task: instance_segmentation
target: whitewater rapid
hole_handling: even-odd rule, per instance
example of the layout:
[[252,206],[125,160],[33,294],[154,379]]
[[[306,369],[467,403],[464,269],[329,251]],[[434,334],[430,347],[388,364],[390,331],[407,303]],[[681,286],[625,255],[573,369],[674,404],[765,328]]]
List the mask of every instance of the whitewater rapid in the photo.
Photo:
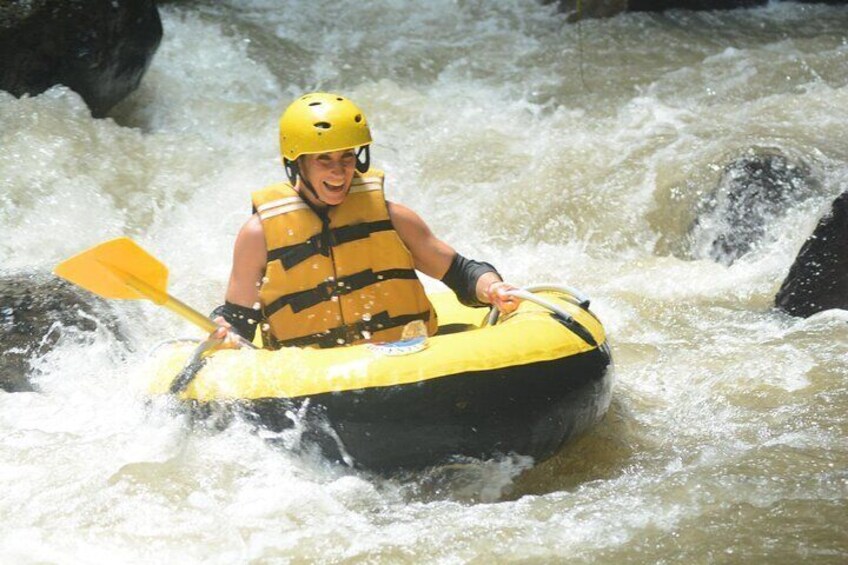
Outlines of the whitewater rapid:
[[[40,392],[0,394],[0,563],[469,562],[498,560],[600,562],[844,562],[848,556],[848,388],[848,313],[834,309],[802,321],[772,310],[773,297],[801,245],[835,196],[848,186],[848,9],[778,2],[759,9],[701,13],[631,14],[569,26],[552,8],[529,0],[498,2],[436,0],[410,10],[404,2],[288,2],[230,0],[163,3],[164,39],[138,91],[101,120],[94,120],[78,95],[62,87],[22,100],[0,92],[0,261],[4,274],[43,272],[80,250],[117,235],[130,235],[169,266],[171,293],[204,312],[222,301],[236,232],[250,214],[249,192],[282,178],[275,121],[297,94],[316,89],[344,92],[363,107],[374,130],[374,164],[387,172],[387,196],[416,210],[439,236],[467,256],[492,262],[514,283],[562,282],[588,293],[611,338],[617,378],[611,411],[597,428],[540,466],[518,456],[403,477],[376,477],[284,448],[298,437],[273,442],[239,421],[225,429],[190,421],[163,401],[151,402],[144,394],[146,353],[162,339],[199,334],[184,322],[149,304],[121,304],[122,340],[103,327],[91,334],[61,329],[58,345],[33,358],[29,377]],[[715,188],[725,164],[751,148],[771,148],[807,162],[820,182],[820,192],[768,226],[763,243],[729,267],[693,257],[689,232],[697,205]]]

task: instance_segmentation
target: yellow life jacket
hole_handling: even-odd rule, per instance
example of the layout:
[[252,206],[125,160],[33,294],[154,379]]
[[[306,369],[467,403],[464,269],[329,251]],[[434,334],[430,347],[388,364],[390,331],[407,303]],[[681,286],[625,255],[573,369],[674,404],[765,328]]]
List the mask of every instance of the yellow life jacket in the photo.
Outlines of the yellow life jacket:
[[349,192],[342,204],[329,208],[325,218],[320,217],[287,182],[276,184],[255,192],[252,197],[254,208],[262,223],[267,249],[266,271],[260,290],[260,304],[269,328],[264,328],[265,345],[274,348],[285,346],[309,346],[330,347],[367,341],[394,341],[400,339],[403,327],[413,320],[423,320],[431,336],[437,328],[436,314],[416,274],[412,256],[392,226],[383,192],[383,172],[372,170],[365,174],[356,173]]

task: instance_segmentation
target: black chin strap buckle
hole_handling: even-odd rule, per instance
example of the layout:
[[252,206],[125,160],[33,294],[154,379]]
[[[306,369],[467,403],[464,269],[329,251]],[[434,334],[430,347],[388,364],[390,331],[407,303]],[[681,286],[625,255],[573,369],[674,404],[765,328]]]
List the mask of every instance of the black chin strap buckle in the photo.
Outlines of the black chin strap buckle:
[[357,171],[364,174],[369,170],[370,166],[370,145],[364,145],[357,150],[356,156],[357,160],[356,167]]
[[292,161],[284,157],[283,161],[287,177],[292,186],[296,185],[297,178],[299,174],[299,167],[297,161]]

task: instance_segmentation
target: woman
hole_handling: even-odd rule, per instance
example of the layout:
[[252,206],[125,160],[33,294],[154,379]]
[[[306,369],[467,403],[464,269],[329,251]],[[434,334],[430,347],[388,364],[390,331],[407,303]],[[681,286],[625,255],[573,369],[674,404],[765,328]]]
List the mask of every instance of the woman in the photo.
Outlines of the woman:
[[300,346],[329,347],[371,341],[393,341],[399,339],[408,323],[423,323],[431,336],[437,328],[436,315],[414,270],[444,281],[464,304],[476,306],[492,304],[505,313],[515,310],[519,301],[505,292],[516,287],[504,282],[491,264],[466,259],[436,237],[421,218],[409,208],[383,199],[383,173],[370,167],[371,134],[364,114],[353,102],[337,94],[313,93],[300,97],[286,109],[280,120],[280,147],[289,182],[279,183],[253,193],[254,213],[238,233],[225,303],[212,313],[221,327],[214,335],[233,343],[232,331],[252,340],[257,326],[262,325],[265,347]]

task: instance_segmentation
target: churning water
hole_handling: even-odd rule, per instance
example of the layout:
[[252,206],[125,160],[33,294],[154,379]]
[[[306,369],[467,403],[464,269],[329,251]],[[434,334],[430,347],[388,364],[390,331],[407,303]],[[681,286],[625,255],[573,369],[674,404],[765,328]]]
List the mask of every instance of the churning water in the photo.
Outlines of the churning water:
[[[44,271],[75,252],[111,237],[129,234],[171,267],[171,293],[206,312],[222,300],[236,231],[249,214],[249,192],[281,178],[275,119],[296,94],[317,89],[343,92],[361,104],[374,127],[374,162],[388,173],[388,196],[419,211],[437,234],[467,256],[491,261],[514,283],[563,282],[589,294],[610,335],[618,370],[613,406],[602,424],[551,460],[533,468],[522,458],[505,458],[405,477],[379,478],[335,466],[313,454],[293,454],[238,423],[222,431],[192,425],[166,407],[144,401],[145,352],[164,337],[198,335],[193,328],[148,304],[121,304],[129,331],[121,342],[106,330],[84,335],[63,331],[56,347],[31,360],[36,393],[0,393],[0,563],[369,562],[676,562],[846,562],[848,554],[848,312],[828,311],[802,321],[772,310],[772,300],[796,253],[834,197],[848,187],[848,9],[783,3],[759,9],[709,13],[631,14],[575,26],[534,0],[397,2],[231,0],[163,4],[164,41],[139,90],[103,120],[93,120],[77,95],[62,87],[22,100],[0,92],[0,264],[6,272]],[[729,267],[696,257],[690,231],[697,207],[717,185],[724,165],[750,149],[775,149],[807,163],[821,182],[818,193],[771,222],[760,245]]]

